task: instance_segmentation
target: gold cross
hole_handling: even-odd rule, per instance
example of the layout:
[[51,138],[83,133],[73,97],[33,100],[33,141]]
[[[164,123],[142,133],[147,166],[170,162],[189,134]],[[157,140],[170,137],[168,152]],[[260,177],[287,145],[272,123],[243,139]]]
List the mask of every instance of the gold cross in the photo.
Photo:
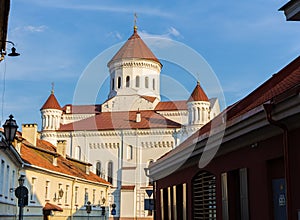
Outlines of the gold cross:
[[134,13],[134,26],[136,26],[137,22],[137,13]]
[[52,89],[51,90],[51,94],[54,94],[54,82],[51,83]]

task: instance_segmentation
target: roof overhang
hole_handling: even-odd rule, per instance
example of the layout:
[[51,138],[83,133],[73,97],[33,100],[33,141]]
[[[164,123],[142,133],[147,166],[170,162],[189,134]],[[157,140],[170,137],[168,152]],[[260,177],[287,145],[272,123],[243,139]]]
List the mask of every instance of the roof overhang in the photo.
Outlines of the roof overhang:
[[[8,21],[10,6],[10,0],[1,0],[0,3],[0,52],[4,51],[6,50],[7,28],[8,30]],[[0,61],[3,59],[4,55],[1,54],[0,57]]]
[[[165,177],[172,173],[185,167],[192,166],[199,163],[200,158],[204,151],[212,151],[212,152],[218,148],[215,158],[228,153],[244,147],[250,146],[258,142],[280,134],[282,131],[276,127],[269,124],[262,104],[256,108],[236,118],[231,121],[227,122],[226,129],[224,135],[220,132],[216,132],[210,131],[210,135],[204,135],[195,140],[195,144],[191,145],[188,147],[169,157],[159,159],[159,160],[149,167],[149,175],[154,179],[157,180]],[[300,104],[299,85],[293,93],[286,93],[286,97],[282,96],[278,98],[278,103],[274,97],[275,103],[275,107],[272,113],[273,118],[277,121],[280,121],[286,124],[290,130],[300,127],[300,124],[295,122],[300,120]],[[208,141],[209,138],[214,141]],[[217,144],[221,142],[221,146]]]
[[300,0],[292,0],[290,1],[279,9],[279,11],[284,11],[285,16],[287,21],[300,21]]

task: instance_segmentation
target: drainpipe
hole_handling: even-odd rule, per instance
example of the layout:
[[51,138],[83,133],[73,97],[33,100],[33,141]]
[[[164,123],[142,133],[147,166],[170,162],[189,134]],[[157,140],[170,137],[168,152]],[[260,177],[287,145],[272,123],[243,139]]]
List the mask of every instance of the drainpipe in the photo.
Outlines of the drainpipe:
[[291,191],[290,166],[288,138],[288,129],[286,125],[277,121],[272,118],[272,111],[274,107],[274,103],[267,103],[263,105],[263,106],[266,113],[266,117],[268,121],[270,124],[280,128],[283,132],[283,138],[284,168],[285,172],[286,188],[286,198],[287,216],[287,220],[292,220],[292,215],[291,196]]

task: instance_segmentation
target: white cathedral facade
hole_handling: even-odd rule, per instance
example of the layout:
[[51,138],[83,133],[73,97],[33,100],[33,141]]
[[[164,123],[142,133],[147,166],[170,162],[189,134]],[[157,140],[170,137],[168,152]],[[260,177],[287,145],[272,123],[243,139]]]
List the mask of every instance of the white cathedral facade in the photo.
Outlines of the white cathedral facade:
[[152,190],[152,183],[146,175],[144,170],[151,163],[175,147],[183,140],[205,124],[221,111],[217,99],[208,99],[200,84],[195,82],[196,86],[190,97],[185,100],[177,101],[161,101],[160,94],[160,74],[162,65],[140,37],[135,26],[133,34],[114,56],[107,65],[110,73],[110,89],[107,100],[103,104],[79,105],[66,105],[61,107],[55,96],[53,90],[41,109],[42,125],[41,138],[57,145],[57,141],[66,141],[67,146],[66,150],[69,157],[91,163],[96,174],[104,178],[112,184],[109,204],[116,204],[116,217],[122,217],[122,219],[153,219],[153,213],[145,209],[145,199],[150,199],[145,190]]

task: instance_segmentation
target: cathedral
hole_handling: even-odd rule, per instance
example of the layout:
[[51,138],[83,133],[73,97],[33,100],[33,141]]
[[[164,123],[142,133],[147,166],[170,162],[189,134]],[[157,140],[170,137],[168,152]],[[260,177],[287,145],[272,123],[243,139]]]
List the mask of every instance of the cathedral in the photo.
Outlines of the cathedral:
[[104,103],[92,103],[88,105],[76,105],[68,104],[61,107],[53,90],[41,109],[42,125],[41,138],[57,146],[57,143],[64,143],[67,155],[75,160],[86,161],[93,165],[93,172],[111,183],[111,190],[108,202],[115,207],[115,212],[110,212],[111,217],[119,217],[123,219],[153,219],[153,213],[147,201],[153,198],[153,181],[147,177],[145,170],[150,164],[174,148],[220,112],[219,104],[217,98],[208,98],[206,94],[201,87],[199,82],[195,82],[195,87],[190,96],[186,100],[168,101],[161,100],[160,93],[160,73],[163,65],[160,61],[152,52],[139,35],[136,26],[134,26],[132,35],[111,59],[107,65],[110,76],[110,86],[107,99]]

